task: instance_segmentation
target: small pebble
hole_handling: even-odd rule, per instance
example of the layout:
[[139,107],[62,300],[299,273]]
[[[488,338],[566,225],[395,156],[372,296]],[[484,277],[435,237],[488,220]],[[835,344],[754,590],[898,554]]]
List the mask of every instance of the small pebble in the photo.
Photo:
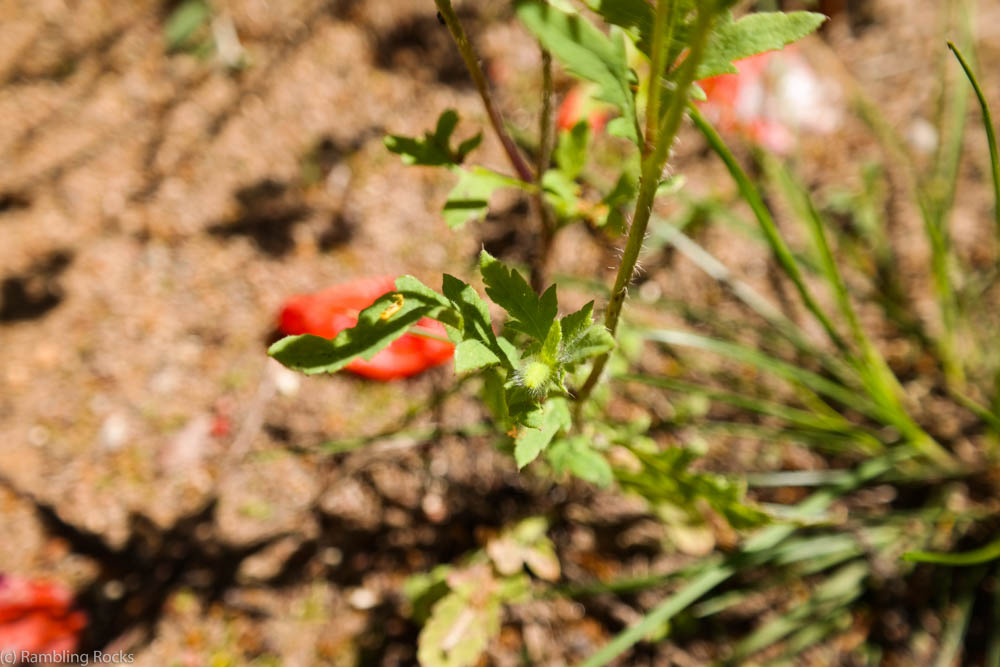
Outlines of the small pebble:
[[47,428],[41,425],[35,425],[30,428],[28,432],[28,440],[33,446],[40,447],[46,444],[50,438],[50,434]]
[[102,424],[99,434],[99,439],[102,447],[108,450],[114,451],[120,449],[128,436],[128,424],[124,416],[120,413],[113,413],[106,418]]
[[376,606],[379,602],[378,597],[373,591],[365,588],[356,588],[348,595],[348,601],[351,606],[356,609],[362,611],[370,609]]
[[298,374],[274,362],[273,370],[276,389],[280,395],[291,397],[296,395],[299,391],[301,385],[301,381]]

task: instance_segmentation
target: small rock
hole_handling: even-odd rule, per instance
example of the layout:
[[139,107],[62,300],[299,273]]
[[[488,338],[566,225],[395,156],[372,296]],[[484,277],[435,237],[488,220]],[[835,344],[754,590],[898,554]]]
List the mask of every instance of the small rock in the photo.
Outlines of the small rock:
[[931,154],[936,150],[939,140],[938,133],[934,125],[927,120],[921,117],[917,117],[910,124],[906,132],[906,138],[913,149],[922,154],[927,155]]
[[43,446],[50,440],[50,434],[47,428],[41,425],[35,425],[30,428],[28,432],[28,441],[33,445],[37,447]]
[[363,530],[373,530],[378,527],[382,520],[382,507],[376,494],[368,487],[353,479],[347,479],[333,487],[322,495],[319,502],[320,509],[325,513],[353,524]]
[[102,447],[110,451],[115,451],[121,448],[128,436],[128,423],[125,417],[120,413],[112,413],[102,423],[99,433],[99,440]]
[[280,365],[277,361],[271,360],[271,371],[273,375],[277,392],[281,395],[291,397],[296,395],[299,391],[301,384],[300,376],[296,373]]
[[379,602],[378,594],[366,588],[357,588],[350,592],[348,596],[348,602],[354,608],[361,611],[370,609],[376,606]]
[[287,561],[301,544],[301,537],[288,537],[278,541],[259,552],[248,558],[241,564],[238,575],[241,580],[266,580],[279,574]]
[[207,454],[213,422],[212,417],[206,414],[201,414],[189,420],[182,430],[170,439],[160,452],[159,463],[161,471],[166,474],[173,474],[195,466],[202,462]]
[[436,493],[429,493],[424,498],[421,504],[421,508],[429,520],[435,523],[439,523],[445,520],[448,515],[448,510],[446,505],[442,496]]

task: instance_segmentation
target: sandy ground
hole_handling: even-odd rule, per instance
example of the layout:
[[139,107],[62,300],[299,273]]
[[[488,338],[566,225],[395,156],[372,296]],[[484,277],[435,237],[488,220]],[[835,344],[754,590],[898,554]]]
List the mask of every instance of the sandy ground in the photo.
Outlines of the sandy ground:
[[[376,439],[373,449],[330,457],[316,451],[327,440],[386,431],[454,379],[447,367],[399,384],[377,385],[344,375],[308,378],[291,374],[264,357],[282,299],[359,276],[411,273],[435,285],[442,271],[472,277],[475,253],[497,224],[449,232],[439,214],[450,179],[436,171],[407,168],[380,143],[383,133],[420,134],[449,106],[461,112],[463,136],[485,125],[481,106],[429,1],[234,0],[218,4],[231,19],[250,63],[232,72],[217,60],[167,52],[162,30],[169,3],[92,0],[10,1],[0,3],[0,462],[4,539],[0,545],[0,571],[55,578],[81,590],[94,619],[88,642],[136,651],[136,665],[410,664],[415,631],[394,602],[402,578],[478,546],[482,529],[538,509],[560,508],[569,518],[557,534],[566,571],[584,576],[669,567],[654,547],[658,530],[635,505],[574,487],[567,493],[524,475],[482,438]],[[830,50],[905,136],[933,116],[935,67],[944,59],[933,4],[883,0],[852,33],[843,16],[827,35]],[[492,652],[495,664],[517,664],[523,642],[541,665],[585,655],[638,612],[621,603],[599,610],[564,601],[527,606]],[[494,76],[524,82],[537,67],[538,51],[502,9],[470,2],[471,30]],[[954,224],[963,253],[990,242],[981,222],[989,213],[980,129],[972,124]],[[856,179],[858,160],[880,155],[856,121],[847,120],[833,152],[826,137],[805,142],[805,172]],[[999,95],[1000,6],[983,2],[977,23],[984,88]],[[711,230],[704,242],[762,290],[769,290],[765,253],[728,244],[724,230]],[[556,248],[553,269],[591,275],[607,253],[583,233],[569,232]],[[718,166],[703,165],[697,138],[685,135],[677,158],[696,192],[724,191]],[[649,274],[662,293],[720,295],[689,267]],[[414,423],[458,426],[483,419],[474,404],[458,396]],[[600,552],[602,526],[620,520],[636,524],[632,557]],[[664,648],[656,664],[700,664],[712,647]],[[501,99],[515,123],[532,127],[531,116],[513,94]],[[920,282],[926,250],[915,240],[904,267]],[[497,144],[488,136],[478,161],[505,169]],[[827,46],[804,48],[820,64]],[[897,230],[904,242],[920,228]]]

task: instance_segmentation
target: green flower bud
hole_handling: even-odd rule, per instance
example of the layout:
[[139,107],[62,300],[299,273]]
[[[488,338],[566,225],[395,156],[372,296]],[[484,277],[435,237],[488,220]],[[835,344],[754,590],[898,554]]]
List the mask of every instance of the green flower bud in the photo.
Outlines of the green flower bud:
[[526,366],[523,373],[523,380],[524,386],[533,391],[539,391],[544,388],[547,384],[551,375],[551,367],[544,363],[539,361],[531,361]]

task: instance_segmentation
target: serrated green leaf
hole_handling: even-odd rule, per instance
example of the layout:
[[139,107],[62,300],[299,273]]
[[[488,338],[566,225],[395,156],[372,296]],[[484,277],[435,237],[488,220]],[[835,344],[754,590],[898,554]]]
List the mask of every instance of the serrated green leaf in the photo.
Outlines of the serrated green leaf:
[[598,486],[605,487],[609,486],[614,478],[613,471],[604,456],[592,448],[586,438],[580,436],[572,438],[559,440],[551,445],[546,452],[546,457],[557,473],[568,472],[582,479]]
[[630,75],[623,40],[619,31],[617,37],[608,37],[581,15],[567,13],[535,0],[523,0],[517,3],[516,11],[520,20],[553,55],[574,75],[597,84],[599,88],[596,98],[610,103],[617,107],[628,122],[625,127],[629,139],[638,144],[634,95],[629,85]]
[[514,369],[517,359],[512,359],[508,349],[501,346],[494,332],[487,304],[472,287],[451,275],[445,274],[442,283],[442,291],[462,317],[462,328],[460,340],[471,339],[482,343],[507,369]]
[[447,225],[452,228],[457,228],[472,220],[481,219],[487,214],[490,199],[494,191],[501,188],[516,188],[529,192],[536,191],[536,186],[512,177],[501,174],[480,166],[475,166],[470,169],[454,168],[460,178],[450,193],[444,207],[443,216]]
[[[651,48],[654,20],[654,8],[647,0],[586,0],[586,4],[609,23],[623,29],[635,43],[638,49],[648,57],[651,57]],[[695,14],[695,0],[674,0],[674,10],[675,24],[671,43],[666,46],[667,52],[665,62],[670,66],[676,63],[680,55],[690,45],[691,29]],[[721,2],[717,2],[717,10],[720,6]]]
[[571,180],[579,176],[586,162],[588,145],[590,141],[590,124],[585,120],[581,120],[571,129],[560,132],[558,142],[554,154],[555,161],[561,171]]
[[451,149],[451,136],[458,124],[459,116],[454,110],[449,109],[440,114],[434,133],[426,132],[423,139],[419,139],[397,135],[389,135],[382,140],[388,150],[401,156],[404,163],[412,165],[437,166],[460,164],[466,155],[479,145],[482,139],[482,132],[462,142],[457,149]]
[[618,26],[624,30],[639,44],[642,51],[648,53],[648,44],[651,39],[654,20],[654,13],[653,8],[647,0],[588,0],[586,3],[589,8],[599,15],[609,24]]
[[614,338],[603,325],[593,323],[592,318],[593,302],[589,302],[578,312],[563,317],[561,321],[562,331],[562,349],[558,359],[565,364],[575,364],[609,351],[615,347],[615,342]]
[[802,11],[788,12],[760,12],[748,14],[735,22],[728,13],[717,21],[702,61],[697,69],[696,80],[724,73],[733,73],[738,71],[731,62],[760,53],[781,48],[815,31],[827,18],[822,14]]
[[437,306],[443,309],[450,309],[452,304],[443,296],[439,293],[423,284],[420,280],[410,275],[404,275],[394,280],[396,289],[404,298],[404,308],[407,295],[412,299],[416,299],[431,306]]
[[547,401],[542,409],[540,428],[522,427],[515,441],[515,459],[519,469],[531,462],[548,446],[560,429],[570,428],[571,418],[568,406],[565,400],[560,398],[552,398]]
[[[336,372],[358,357],[368,360],[405,333],[408,328],[425,316],[453,323],[456,318],[450,302],[411,276],[404,276],[396,281],[397,291],[385,294],[360,313],[357,326],[342,331],[332,340],[308,334],[283,338],[269,347],[268,354],[286,366],[310,374]],[[390,316],[383,318],[384,314],[392,312]]]
[[430,618],[421,631],[418,641],[418,659],[422,667],[470,667],[476,664],[490,640],[500,632],[501,601],[498,596],[490,595],[482,599],[454,591],[441,599],[434,607]]
[[457,163],[461,164],[469,153],[480,145],[483,136],[481,132],[461,142],[455,152],[454,158]]
[[455,350],[455,373],[461,373],[479,369],[501,363],[500,359],[491,350],[478,340],[468,339],[458,344]]
[[510,269],[483,249],[480,256],[480,269],[486,288],[487,295],[498,305],[505,309],[512,319],[506,325],[512,329],[526,334],[539,341],[544,341],[557,314],[558,307],[555,286],[552,286],[539,297],[517,270]]
[[630,449],[643,465],[641,471],[637,472],[616,468],[615,474],[623,488],[636,492],[652,503],[672,506],[682,510],[691,517],[700,517],[697,502],[704,501],[735,528],[751,528],[770,522],[768,516],[745,501],[745,485],[742,481],[710,473],[690,470],[689,466],[698,455],[691,450],[681,447],[669,447],[658,452],[641,451],[635,448]]
[[539,355],[540,360],[555,371],[559,358],[560,345],[562,340],[562,329],[560,323],[554,320],[544,341],[541,349]]
[[570,340],[579,336],[589,328],[593,323],[592,317],[594,301],[590,301],[579,310],[574,313],[564,316],[560,321],[563,340]]

